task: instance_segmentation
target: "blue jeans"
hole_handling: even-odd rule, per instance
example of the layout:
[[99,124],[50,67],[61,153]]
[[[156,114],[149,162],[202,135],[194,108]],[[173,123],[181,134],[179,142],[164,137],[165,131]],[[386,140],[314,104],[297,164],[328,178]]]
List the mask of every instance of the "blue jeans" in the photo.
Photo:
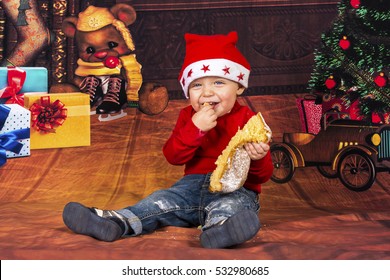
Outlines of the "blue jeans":
[[212,193],[208,190],[210,182],[210,173],[208,174],[193,174],[185,176],[168,189],[160,190],[153,193],[133,206],[130,206],[116,211],[128,219],[130,225],[134,232],[132,236],[152,232],[158,228],[166,226],[189,227],[196,227],[201,225],[204,230],[222,221],[243,210],[252,210],[258,213],[260,208],[258,196],[256,192],[243,188],[241,188],[231,193]]

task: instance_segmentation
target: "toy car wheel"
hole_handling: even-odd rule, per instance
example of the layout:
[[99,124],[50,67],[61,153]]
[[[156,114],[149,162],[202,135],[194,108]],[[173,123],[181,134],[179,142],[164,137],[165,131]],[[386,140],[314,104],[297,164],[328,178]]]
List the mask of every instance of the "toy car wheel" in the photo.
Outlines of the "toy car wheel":
[[321,175],[322,175],[327,178],[333,179],[338,177],[338,175],[337,170],[333,170],[330,166],[320,165],[316,167],[317,168]]
[[271,177],[271,180],[277,183],[285,183],[287,182],[293,177],[295,169],[294,167],[292,158],[289,152],[284,147],[272,146],[271,147],[271,155],[274,167],[273,173]]
[[339,177],[344,186],[353,191],[359,192],[364,191],[370,188],[374,182],[376,177],[376,172],[375,167],[371,159],[367,154],[362,151],[358,150],[354,150],[346,153],[341,157],[338,166]]

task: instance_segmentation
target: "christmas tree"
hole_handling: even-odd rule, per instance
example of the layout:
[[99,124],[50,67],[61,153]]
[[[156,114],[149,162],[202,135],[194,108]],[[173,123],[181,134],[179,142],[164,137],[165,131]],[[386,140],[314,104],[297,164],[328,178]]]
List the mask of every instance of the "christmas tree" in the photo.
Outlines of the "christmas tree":
[[339,100],[347,110],[354,108],[355,114],[352,118],[375,122],[390,123],[390,84],[389,80],[390,60],[390,0],[342,0],[338,5],[338,13],[329,30],[322,34],[322,44],[315,52],[314,68],[309,83],[309,90],[322,99],[323,105],[332,100]]

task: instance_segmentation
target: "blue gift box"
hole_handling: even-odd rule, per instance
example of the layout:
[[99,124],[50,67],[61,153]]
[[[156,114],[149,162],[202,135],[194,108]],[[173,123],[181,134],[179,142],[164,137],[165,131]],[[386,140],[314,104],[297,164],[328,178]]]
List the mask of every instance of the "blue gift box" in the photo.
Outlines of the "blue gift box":
[[[48,72],[46,68],[42,67],[18,67],[26,72],[26,78],[22,88],[19,93],[32,92],[48,92]],[[0,67],[0,90],[8,86],[8,67]],[[0,104],[3,104],[9,98],[0,98]]]
[[7,158],[30,156],[30,124],[31,112],[27,109],[17,104],[0,104],[0,166],[5,163]]

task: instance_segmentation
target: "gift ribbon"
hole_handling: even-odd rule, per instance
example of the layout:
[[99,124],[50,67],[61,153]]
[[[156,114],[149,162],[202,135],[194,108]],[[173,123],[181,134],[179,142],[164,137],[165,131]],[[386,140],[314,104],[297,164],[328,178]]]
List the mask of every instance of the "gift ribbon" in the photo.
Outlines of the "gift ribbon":
[[38,131],[49,132],[55,132],[55,127],[63,124],[67,117],[67,110],[64,105],[58,98],[55,102],[51,103],[50,100],[50,96],[42,96],[40,99],[40,103],[34,103],[30,108],[32,125],[30,126],[34,128]]
[[[25,139],[30,137],[30,131],[29,127],[24,129],[20,129],[5,133],[0,135],[0,166],[4,165],[7,159],[6,155],[6,151],[10,151],[18,154],[21,150],[24,145],[16,140],[20,139]],[[0,105],[0,130],[2,129],[8,116],[10,112],[10,108],[4,105]]]
[[24,98],[23,94],[18,94],[22,88],[24,84],[26,77],[26,72],[20,68],[18,67],[12,66],[8,66],[7,69],[8,70],[7,75],[7,79],[8,85],[4,88],[0,90],[0,98],[10,98],[5,102],[8,104],[18,104],[23,107],[24,105]]

